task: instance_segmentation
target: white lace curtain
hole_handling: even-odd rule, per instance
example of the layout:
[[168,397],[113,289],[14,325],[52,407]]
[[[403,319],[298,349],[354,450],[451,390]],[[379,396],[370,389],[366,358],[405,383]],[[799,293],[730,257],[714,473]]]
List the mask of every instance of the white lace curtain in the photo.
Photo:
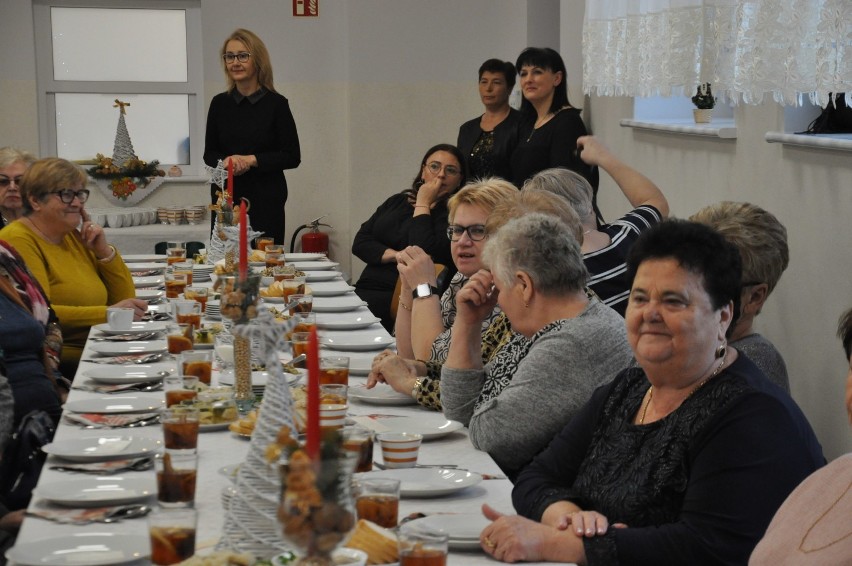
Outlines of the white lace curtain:
[[767,95],[785,105],[800,105],[805,95],[816,105],[825,106],[831,92],[845,92],[848,104],[852,104],[852,0],[586,0],[585,24],[583,33],[584,83],[585,93],[606,96],[660,96],[693,94],[698,84],[710,81],[715,95],[735,103],[759,104]]

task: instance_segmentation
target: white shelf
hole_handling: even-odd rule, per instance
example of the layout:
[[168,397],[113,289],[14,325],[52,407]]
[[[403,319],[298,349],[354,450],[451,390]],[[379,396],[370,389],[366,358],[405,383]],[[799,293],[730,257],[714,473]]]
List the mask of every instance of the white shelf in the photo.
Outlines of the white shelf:
[[777,143],[843,151],[852,151],[852,134],[824,134],[810,135],[770,131],[765,134],[765,140],[770,143]]
[[654,120],[622,119],[619,124],[623,127],[629,127],[671,133],[730,139],[737,139],[736,125],[733,119],[715,119],[707,124],[696,124],[693,120],[685,119],[660,119]]

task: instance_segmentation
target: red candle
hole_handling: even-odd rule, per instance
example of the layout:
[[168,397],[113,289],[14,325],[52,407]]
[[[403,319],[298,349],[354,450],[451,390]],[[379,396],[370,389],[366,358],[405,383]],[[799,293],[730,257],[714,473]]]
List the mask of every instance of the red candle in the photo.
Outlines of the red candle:
[[247,278],[248,265],[247,254],[247,206],[245,201],[239,205],[239,222],[240,226],[239,231],[239,276],[241,281],[245,281]]
[[228,174],[226,187],[227,195],[227,200],[229,204],[233,204],[233,161],[229,159],[228,164]]
[[316,462],[319,458],[320,440],[319,417],[319,396],[320,386],[319,353],[317,332],[315,326],[311,331],[309,337],[307,355],[308,378],[307,397],[306,450],[309,457]]

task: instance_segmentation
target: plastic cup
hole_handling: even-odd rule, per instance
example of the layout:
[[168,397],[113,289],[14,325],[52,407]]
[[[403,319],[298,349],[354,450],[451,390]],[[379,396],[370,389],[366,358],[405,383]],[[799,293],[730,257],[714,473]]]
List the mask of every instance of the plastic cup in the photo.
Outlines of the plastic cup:
[[161,509],[154,511],[148,515],[148,522],[151,550],[151,563],[156,566],[164,566],[176,564],[192,557],[195,553],[197,518],[197,511],[193,509]]
[[422,434],[408,433],[385,432],[377,434],[377,438],[381,446],[384,463],[387,468],[408,468],[415,467],[417,462],[419,450],[422,440]]

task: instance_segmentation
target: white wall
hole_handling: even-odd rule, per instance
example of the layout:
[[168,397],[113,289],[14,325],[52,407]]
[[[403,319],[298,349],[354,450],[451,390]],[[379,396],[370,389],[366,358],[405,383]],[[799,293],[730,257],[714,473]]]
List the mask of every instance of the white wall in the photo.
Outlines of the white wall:
[[[432,144],[455,141],[458,125],[480,113],[475,70],[489,56],[513,61],[525,45],[559,47],[566,61],[571,101],[582,106],[582,0],[431,0],[320,0],[320,18],[291,18],[291,3],[283,0],[202,0],[206,103],[225,86],[217,54],[223,39],[237,26],[257,31],[271,50],[277,88],[290,100],[302,142],[303,164],[289,174],[288,233],[307,220],[328,212],[332,226],[332,254],[357,276],[362,266],[349,255],[352,237],[359,226],[386,197],[410,185],[422,153]],[[673,214],[684,218],[701,206],[722,199],[748,200],[773,211],[789,229],[792,264],[758,320],[758,329],[776,343],[788,363],[794,396],[810,418],[829,457],[852,450],[852,441],[842,403],[845,363],[833,329],[840,312],[852,304],[852,279],[849,275],[852,205],[852,160],[847,153],[791,148],[763,142],[764,131],[781,129],[782,109],[771,103],[737,111],[739,137],[735,142],[642,132],[619,127],[618,121],[633,112],[630,99],[593,97],[587,105],[593,130],[622,157],[658,182],[670,200]],[[0,0],[0,145],[12,144],[33,150],[38,148],[31,7],[29,0]],[[206,202],[207,186],[170,185],[150,199]],[[601,189],[601,204],[606,217],[620,216],[628,207],[616,187],[605,177]],[[552,28],[558,23],[561,33],[558,46]]]

